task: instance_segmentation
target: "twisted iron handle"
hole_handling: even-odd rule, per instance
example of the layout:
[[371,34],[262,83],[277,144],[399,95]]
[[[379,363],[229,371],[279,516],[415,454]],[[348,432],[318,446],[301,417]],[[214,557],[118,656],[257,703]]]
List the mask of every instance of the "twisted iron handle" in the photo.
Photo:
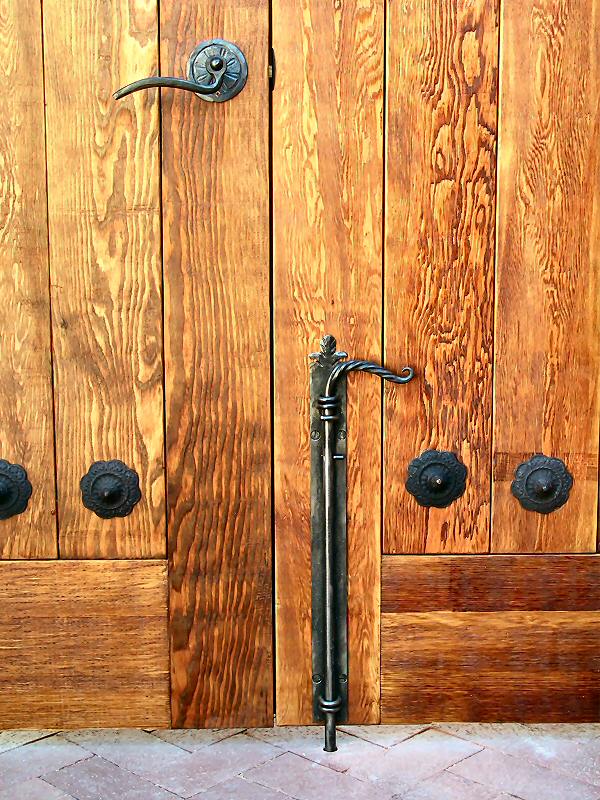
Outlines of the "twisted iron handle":
[[326,395],[331,396],[333,390],[336,382],[341,376],[352,371],[362,371],[374,374],[383,379],[398,384],[405,384],[412,380],[414,376],[414,370],[410,367],[404,367],[400,374],[396,374],[373,362],[362,360],[354,359],[348,361],[338,362],[333,368],[328,379],[325,390]]
[[150,88],[177,88],[201,95],[210,95],[216,93],[223,84],[227,68],[225,60],[220,57],[215,57],[206,64],[206,71],[215,78],[210,84],[204,84],[193,81],[171,77],[162,77],[158,76],[141,79],[133,82],[117,90],[112,97],[120,99],[138,90]]

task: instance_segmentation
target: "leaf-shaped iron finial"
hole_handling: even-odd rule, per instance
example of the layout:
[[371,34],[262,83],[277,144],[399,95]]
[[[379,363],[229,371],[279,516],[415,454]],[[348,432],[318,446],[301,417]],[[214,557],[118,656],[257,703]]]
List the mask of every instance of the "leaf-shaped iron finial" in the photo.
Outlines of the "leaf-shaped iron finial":
[[347,353],[343,351],[337,351],[337,342],[333,335],[327,334],[321,339],[320,346],[320,352],[310,354],[310,358],[314,361],[313,366],[317,365],[321,367],[328,367],[330,368],[340,361],[348,357]]

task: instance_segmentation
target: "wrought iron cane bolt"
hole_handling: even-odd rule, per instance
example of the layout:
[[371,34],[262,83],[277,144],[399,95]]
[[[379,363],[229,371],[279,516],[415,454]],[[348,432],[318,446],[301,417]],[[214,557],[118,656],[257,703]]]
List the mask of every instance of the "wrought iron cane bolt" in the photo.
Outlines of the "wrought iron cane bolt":
[[141,498],[138,473],[119,460],[95,462],[85,476],[81,480],[82,501],[85,507],[92,511],[98,516],[105,519],[129,516]]
[[210,102],[224,102],[233,98],[244,88],[248,75],[248,65],[243,52],[233,43],[220,39],[213,39],[201,43],[193,50],[188,61],[188,79],[158,76],[140,79],[119,89],[114,95],[114,99],[120,99],[138,90],[152,88],[175,88],[189,91]]
[[546,456],[542,454],[537,454],[528,460],[520,464],[515,473],[515,478],[511,486],[512,493],[519,501],[523,508],[543,514],[548,514],[561,507],[567,502],[573,483],[573,477],[561,459]]
[[412,494],[420,505],[427,507],[445,508],[461,496],[466,490],[467,467],[459,461],[455,454],[447,451],[427,450],[408,464],[408,476],[405,484],[408,492]]
[[20,465],[12,464],[5,460],[0,460],[0,520],[5,520],[22,513],[26,510],[30,498],[32,494],[32,485],[28,479],[26,470]]
[[336,723],[347,711],[347,631],[346,624],[347,602],[346,546],[346,451],[347,445],[345,419],[346,391],[345,375],[353,371],[367,372],[397,384],[405,384],[413,378],[414,372],[409,366],[396,374],[373,362],[361,360],[345,360],[348,354],[336,351],[336,339],[326,335],[321,341],[321,352],[312,354],[313,364],[311,375],[311,438],[312,442],[311,471],[312,585],[313,677],[314,707],[315,718],[325,722],[325,752],[336,751]]

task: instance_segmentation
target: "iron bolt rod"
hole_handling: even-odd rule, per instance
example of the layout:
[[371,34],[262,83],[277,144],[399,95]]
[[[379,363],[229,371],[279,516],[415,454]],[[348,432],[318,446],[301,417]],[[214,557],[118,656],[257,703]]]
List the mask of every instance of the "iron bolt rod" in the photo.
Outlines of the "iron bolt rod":
[[325,498],[324,530],[325,560],[325,679],[324,692],[319,704],[325,717],[325,752],[333,752],[337,751],[336,736],[336,716],[341,707],[341,699],[339,695],[336,659],[336,640],[337,636],[335,608],[335,509],[335,478],[334,473],[335,441],[336,434],[335,424],[339,417],[339,399],[335,396],[324,396],[319,399],[324,432],[323,469],[323,486]]

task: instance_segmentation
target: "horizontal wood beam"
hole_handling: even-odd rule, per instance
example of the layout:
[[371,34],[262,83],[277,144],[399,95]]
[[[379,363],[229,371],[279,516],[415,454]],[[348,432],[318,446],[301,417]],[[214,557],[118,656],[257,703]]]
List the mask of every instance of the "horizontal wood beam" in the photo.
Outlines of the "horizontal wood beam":
[[600,556],[588,555],[490,556],[388,556],[382,560],[382,722],[470,721],[475,722],[600,722]]
[[445,611],[465,612],[470,611],[493,612],[514,610],[551,611],[587,611],[600,610],[600,557],[593,555],[497,555],[491,556],[387,556],[382,559],[382,613]]

